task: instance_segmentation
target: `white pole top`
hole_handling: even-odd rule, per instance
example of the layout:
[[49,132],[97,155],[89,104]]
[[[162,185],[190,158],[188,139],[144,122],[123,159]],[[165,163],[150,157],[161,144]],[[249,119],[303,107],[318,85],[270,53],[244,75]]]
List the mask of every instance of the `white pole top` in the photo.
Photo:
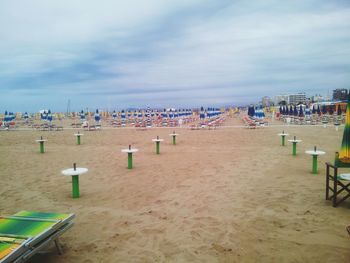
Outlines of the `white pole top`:
[[161,142],[165,140],[162,139],[152,139],[153,142]]
[[126,153],[134,153],[139,151],[140,150],[133,148],[135,149],[122,149],[121,152]]
[[89,171],[88,170],[87,168],[83,168],[77,167],[75,171],[74,168],[71,168],[64,170],[63,169],[61,173],[66,176],[71,176],[80,175],[85,173]]
[[311,150],[305,151],[306,154],[313,155],[323,155],[326,153],[324,151],[316,150],[317,151]]
[[296,140],[292,139],[294,140],[288,140],[289,142],[293,142],[298,143],[303,141],[301,140]]

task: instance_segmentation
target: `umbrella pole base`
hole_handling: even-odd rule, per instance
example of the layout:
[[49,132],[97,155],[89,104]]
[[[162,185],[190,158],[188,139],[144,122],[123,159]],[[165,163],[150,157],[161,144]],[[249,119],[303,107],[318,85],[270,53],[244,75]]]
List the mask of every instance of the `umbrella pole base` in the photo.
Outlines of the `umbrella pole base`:
[[156,154],[160,154],[160,142],[156,142]]
[[315,155],[313,156],[312,167],[312,174],[317,175],[318,171],[317,162],[317,156]]
[[173,145],[176,145],[176,136],[173,136]]
[[133,167],[133,162],[132,153],[128,153],[128,169],[132,169]]
[[297,148],[296,143],[293,143],[292,155],[295,156],[296,156],[296,146]]
[[44,142],[40,142],[40,153],[44,153]]
[[77,136],[77,145],[80,145],[81,144],[81,140],[80,136]]
[[78,198],[80,197],[79,184],[79,175],[76,175],[72,176],[72,197],[74,198]]

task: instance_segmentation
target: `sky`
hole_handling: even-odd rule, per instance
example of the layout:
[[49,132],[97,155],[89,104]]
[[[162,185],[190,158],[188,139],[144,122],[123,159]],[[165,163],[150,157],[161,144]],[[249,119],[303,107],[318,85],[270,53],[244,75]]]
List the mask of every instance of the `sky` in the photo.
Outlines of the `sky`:
[[82,1],[72,0],[49,1],[45,0],[0,0],[0,111],[36,111],[49,108],[55,111],[65,111],[69,99],[71,109],[76,111],[87,108],[113,109],[149,107],[184,107],[241,105],[258,102],[265,95],[272,96],[285,93],[305,92],[310,95],[316,94],[331,95],[333,88],[350,88],[350,0],[317,1],[309,0],[237,0],[127,0]]

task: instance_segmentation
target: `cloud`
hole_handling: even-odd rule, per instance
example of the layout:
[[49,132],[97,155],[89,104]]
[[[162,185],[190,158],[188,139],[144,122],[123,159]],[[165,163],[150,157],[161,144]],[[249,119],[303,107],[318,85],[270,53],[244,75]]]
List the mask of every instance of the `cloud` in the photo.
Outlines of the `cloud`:
[[0,97],[0,109],[23,110],[36,110],[35,105],[49,103],[59,111],[68,99],[75,98],[77,107],[114,107],[119,108],[131,106],[186,106],[242,104],[256,102],[263,96],[291,92],[326,93],[334,88],[348,88],[350,64],[350,4],[346,1],[299,1],[281,2],[276,0],[234,1],[156,1],[106,1],[102,2],[84,1],[64,1],[54,2],[31,0],[24,3],[17,1],[1,1],[0,6],[0,23],[7,26],[0,27],[0,34],[5,41],[0,42],[0,92],[5,95]]

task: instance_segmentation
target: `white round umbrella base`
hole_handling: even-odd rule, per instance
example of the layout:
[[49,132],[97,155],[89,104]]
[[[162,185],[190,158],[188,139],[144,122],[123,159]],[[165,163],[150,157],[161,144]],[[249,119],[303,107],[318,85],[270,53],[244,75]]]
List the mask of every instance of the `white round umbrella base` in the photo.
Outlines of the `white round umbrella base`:
[[294,143],[292,142],[297,143],[302,142],[302,140],[289,140],[287,141]]
[[74,136],[83,136],[85,134],[74,134]]
[[63,169],[61,173],[66,176],[71,176],[80,175],[85,173],[89,171],[88,170],[87,168],[76,168],[76,170],[73,169],[75,168],[70,168],[65,170],[64,171]]
[[122,149],[121,152],[126,153],[133,153],[138,152],[138,149]]
[[323,151],[316,150],[318,151],[311,150],[305,151],[306,154],[313,155],[323,155],[326,153]]
[[39,139],[41,140],[36,140],[36,142],[46,142],[48,140],[42,139],[44,140]]
[[165,140],[162,139],[152,139],[153,142],[161,142]]
[[169,136],[178,136],[180,134],[169,134]]
[[284,133],[286,134],[281,133],[276,135],[281,136],[288,136],[289,134]]

